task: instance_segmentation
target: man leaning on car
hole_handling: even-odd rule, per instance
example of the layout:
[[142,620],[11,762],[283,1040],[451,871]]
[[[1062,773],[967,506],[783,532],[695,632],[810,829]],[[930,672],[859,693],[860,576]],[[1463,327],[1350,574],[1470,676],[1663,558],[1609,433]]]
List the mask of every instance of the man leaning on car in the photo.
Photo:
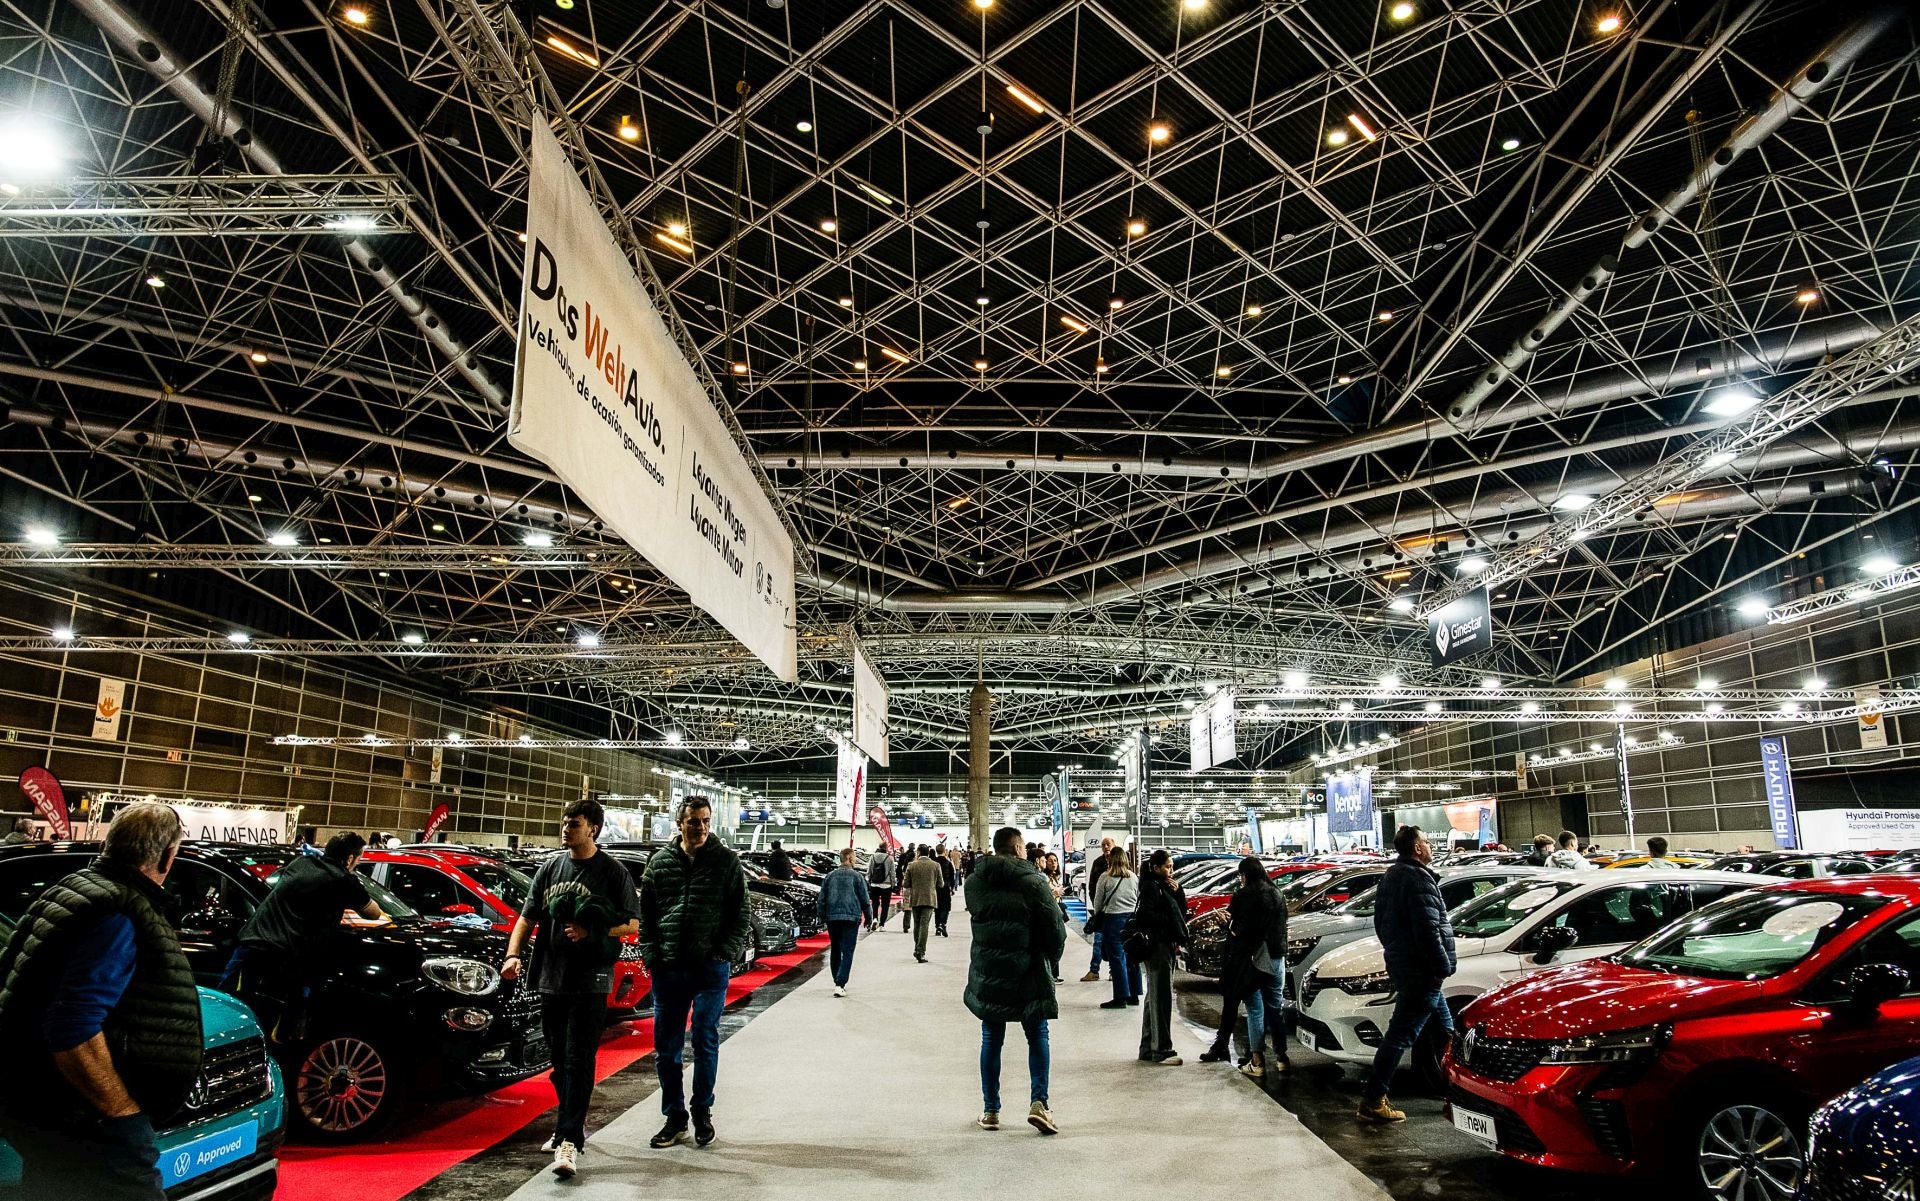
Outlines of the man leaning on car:
[[177,813],[165,804],[146,802],[128,806],[114,819],[95,863],[52,884],[27,910],[0,955],[0,1044],[9,1049],[9,1070],[0,1076],[0,1132],[22,1157],[22,1195],[43,1201],[159,1201],[164,1195],[156,1163],[155,1122],[163,1122],[182,1106],[201,1067],[202,1035],[199,998],[190,966],[166,917],[163,884],[178,851],[182,830]]

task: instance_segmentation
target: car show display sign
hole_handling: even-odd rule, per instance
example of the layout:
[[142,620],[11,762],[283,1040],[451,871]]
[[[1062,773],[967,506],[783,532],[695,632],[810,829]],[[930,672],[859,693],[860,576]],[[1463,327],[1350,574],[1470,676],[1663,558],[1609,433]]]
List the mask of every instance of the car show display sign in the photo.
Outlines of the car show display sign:
[[1377,823],[1375,804],[1371,788],[1372,768],[1363,768],[1358,771],[1336,773],[1327,777],[1326,787],[1328,833],[1370,833],[1375,831]]
[[1885,750],[1888,746],[1885,716],[1880,707],[1881,691],[1876,685],[1853,690],[1853,699],[1859,710],[1857,720],[1861,747],[1865,750]]
[[839,739],[836,778],[836,796],[835,821],[852,827],[864,804],[867,759],[858,747],[848,740]]
[[1237,754],[1237,714],[1233,689],[1222,688],[1196,706],[1190,718],[1190,771],[1203,771],[1233,759]]
[[797,681],[793,546],[789,534],[708,393],[612,235],[561,145],[545,126],[536,122],[531,135],[526,247],[509,439],[516,448],[548,466],[617,533],[786,682]]
[[1480,587],[1437,609],[1428,618],[1428,640],[1432,666],[1439,667],[1493,648],[1493,626],[1488,588]]
[[1785,738],[1780,735],[1764,735],[1760,740],[1763,788],[1767,801],[1773,835],[1779,848],[1789,850],[1799,848],[1798,825]]
[[209,805],[168,801],[180,816],[185,838],[191,839],[269,844],[286,844],[292,841],[294,815],[291,810]]
[[889,690],[883,678],[873,667],[856,641],[852,646],[853,690],[852,742],[883,768],[889,765],[888,722]]
[[113,741],[118,739],[124,707],[125,680],[102,677],[99,684],[91,736],[92,740]]
[[58,841],[71,837],[71,824],[69,807],[61,783],[43,766],[31,766],[21,773],[18,781],[21,792],[26,796],[41,819],[48,823],[50,836]]

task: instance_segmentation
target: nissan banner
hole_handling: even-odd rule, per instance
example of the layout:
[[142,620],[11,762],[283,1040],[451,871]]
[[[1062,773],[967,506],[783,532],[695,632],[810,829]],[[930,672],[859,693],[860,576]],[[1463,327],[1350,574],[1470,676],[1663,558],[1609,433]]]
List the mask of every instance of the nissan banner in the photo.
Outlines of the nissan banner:
[[1432,665],[1438,667],[1493,648],[1492,621],[1488,588],[1481,587],[1436,610],[1430,615],[1428,637]]

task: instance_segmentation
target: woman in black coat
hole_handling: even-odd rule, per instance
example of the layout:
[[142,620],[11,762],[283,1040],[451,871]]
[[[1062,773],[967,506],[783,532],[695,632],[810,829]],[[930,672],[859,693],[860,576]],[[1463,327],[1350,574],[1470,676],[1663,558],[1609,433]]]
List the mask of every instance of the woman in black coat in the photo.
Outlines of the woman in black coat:
[[1284,1033],[1281,1029],[1287,917],[1286,907],[1260,859],[1250,856],[1243,859],[1238,867],[1239,885],[1228,905],[1229,931],[1221,980],[1223,1010],[1213,1045],[1200,1056],[1201,1062],[1224,1062],[1230,1057],[1230,1042],[1243,1001],[1248,1005],[1248,1059],[1242,1070],[1256,1080],[1266,1075],[1265,1034],[1271,1024],[1276,1051],[1273,1070],[1284,1071],[1288,1065]]
[[1166,1066],[1178,1066],[1183,1062],[1171,1045],[1172,977],[1177,948],[1188,942],[1184,895],[1171,879],[1171,853],[1161,848],[1149,856],[1142,876],[1138,902],[1126,935],[1130,957],[1139,948],[1144,997],[1139,1059]]

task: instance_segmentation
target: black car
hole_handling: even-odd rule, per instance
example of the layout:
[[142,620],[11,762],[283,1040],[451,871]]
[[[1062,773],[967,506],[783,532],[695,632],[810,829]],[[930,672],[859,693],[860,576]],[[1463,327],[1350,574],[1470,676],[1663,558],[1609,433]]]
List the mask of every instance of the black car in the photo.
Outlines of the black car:
[[1764,875],[1788,879],[1806,879],[1832,876],[1866,874],[1875,870],[1878,865],[1867,857],[1851,854],[1835,854],[1786,851],[1728,855],[1713,860],[1705,865],[1706,869]]
[[[418,1098],[485,1092],[534,1074],[549,1066],[534,993],[499,976],[506,939],[498,932],[420,916],[376,882],[365,883],[392,923],[343,926],[315,943],[308,958],[316,983],[307,1012],[307,1039],[274,1049],[286,1075],[293,1115],[313,1135],[333,1142],[365,1138]],[[285,847],[232,843],[185,842],[165,882],[169,914],[199,984],[218,986],[243,924],[265,897],[280,867],[299,853]],[[68,842],[0,846],[0,915],[16,920],[47,886],[93,861],[100,844]]]
[[[824,873],[817,869],[803,852],[789,850],[788,858],[796,880],[817,884]],[[744,851],[739,853],[742,861],[764,871],[770,870],[771,851]]]
[[1915,1189],[1920,1183],[1920,1059],[1914,1057],[1892,1065],[1821,1107],[1812,1117],[1805,1176],[1799,1196],[1804,1201],[1850,1201],[1854,1198],[1900,1201],[1920,1195]]
[[793,908],[800,938],[816,935],[824,931],[825,927],[818,915],[818,899],[820,885],[799,880],[779,881],[771,879],[759,865],[743,860],[742,865],[747,878],[747,886],[751,892],[782,901]]
[[[780,900],[751,891],[748,895],[749,916],[753,926],[753,940],[732,966],[732,974],[737,975],[752,969],[759,955],[784,953],[795,948],[801,927],[793,907]],[[636,891],[640,888],[645,865],[657,848],[638,844],[602,844],[601,849],[623,864],[633,881]]]

